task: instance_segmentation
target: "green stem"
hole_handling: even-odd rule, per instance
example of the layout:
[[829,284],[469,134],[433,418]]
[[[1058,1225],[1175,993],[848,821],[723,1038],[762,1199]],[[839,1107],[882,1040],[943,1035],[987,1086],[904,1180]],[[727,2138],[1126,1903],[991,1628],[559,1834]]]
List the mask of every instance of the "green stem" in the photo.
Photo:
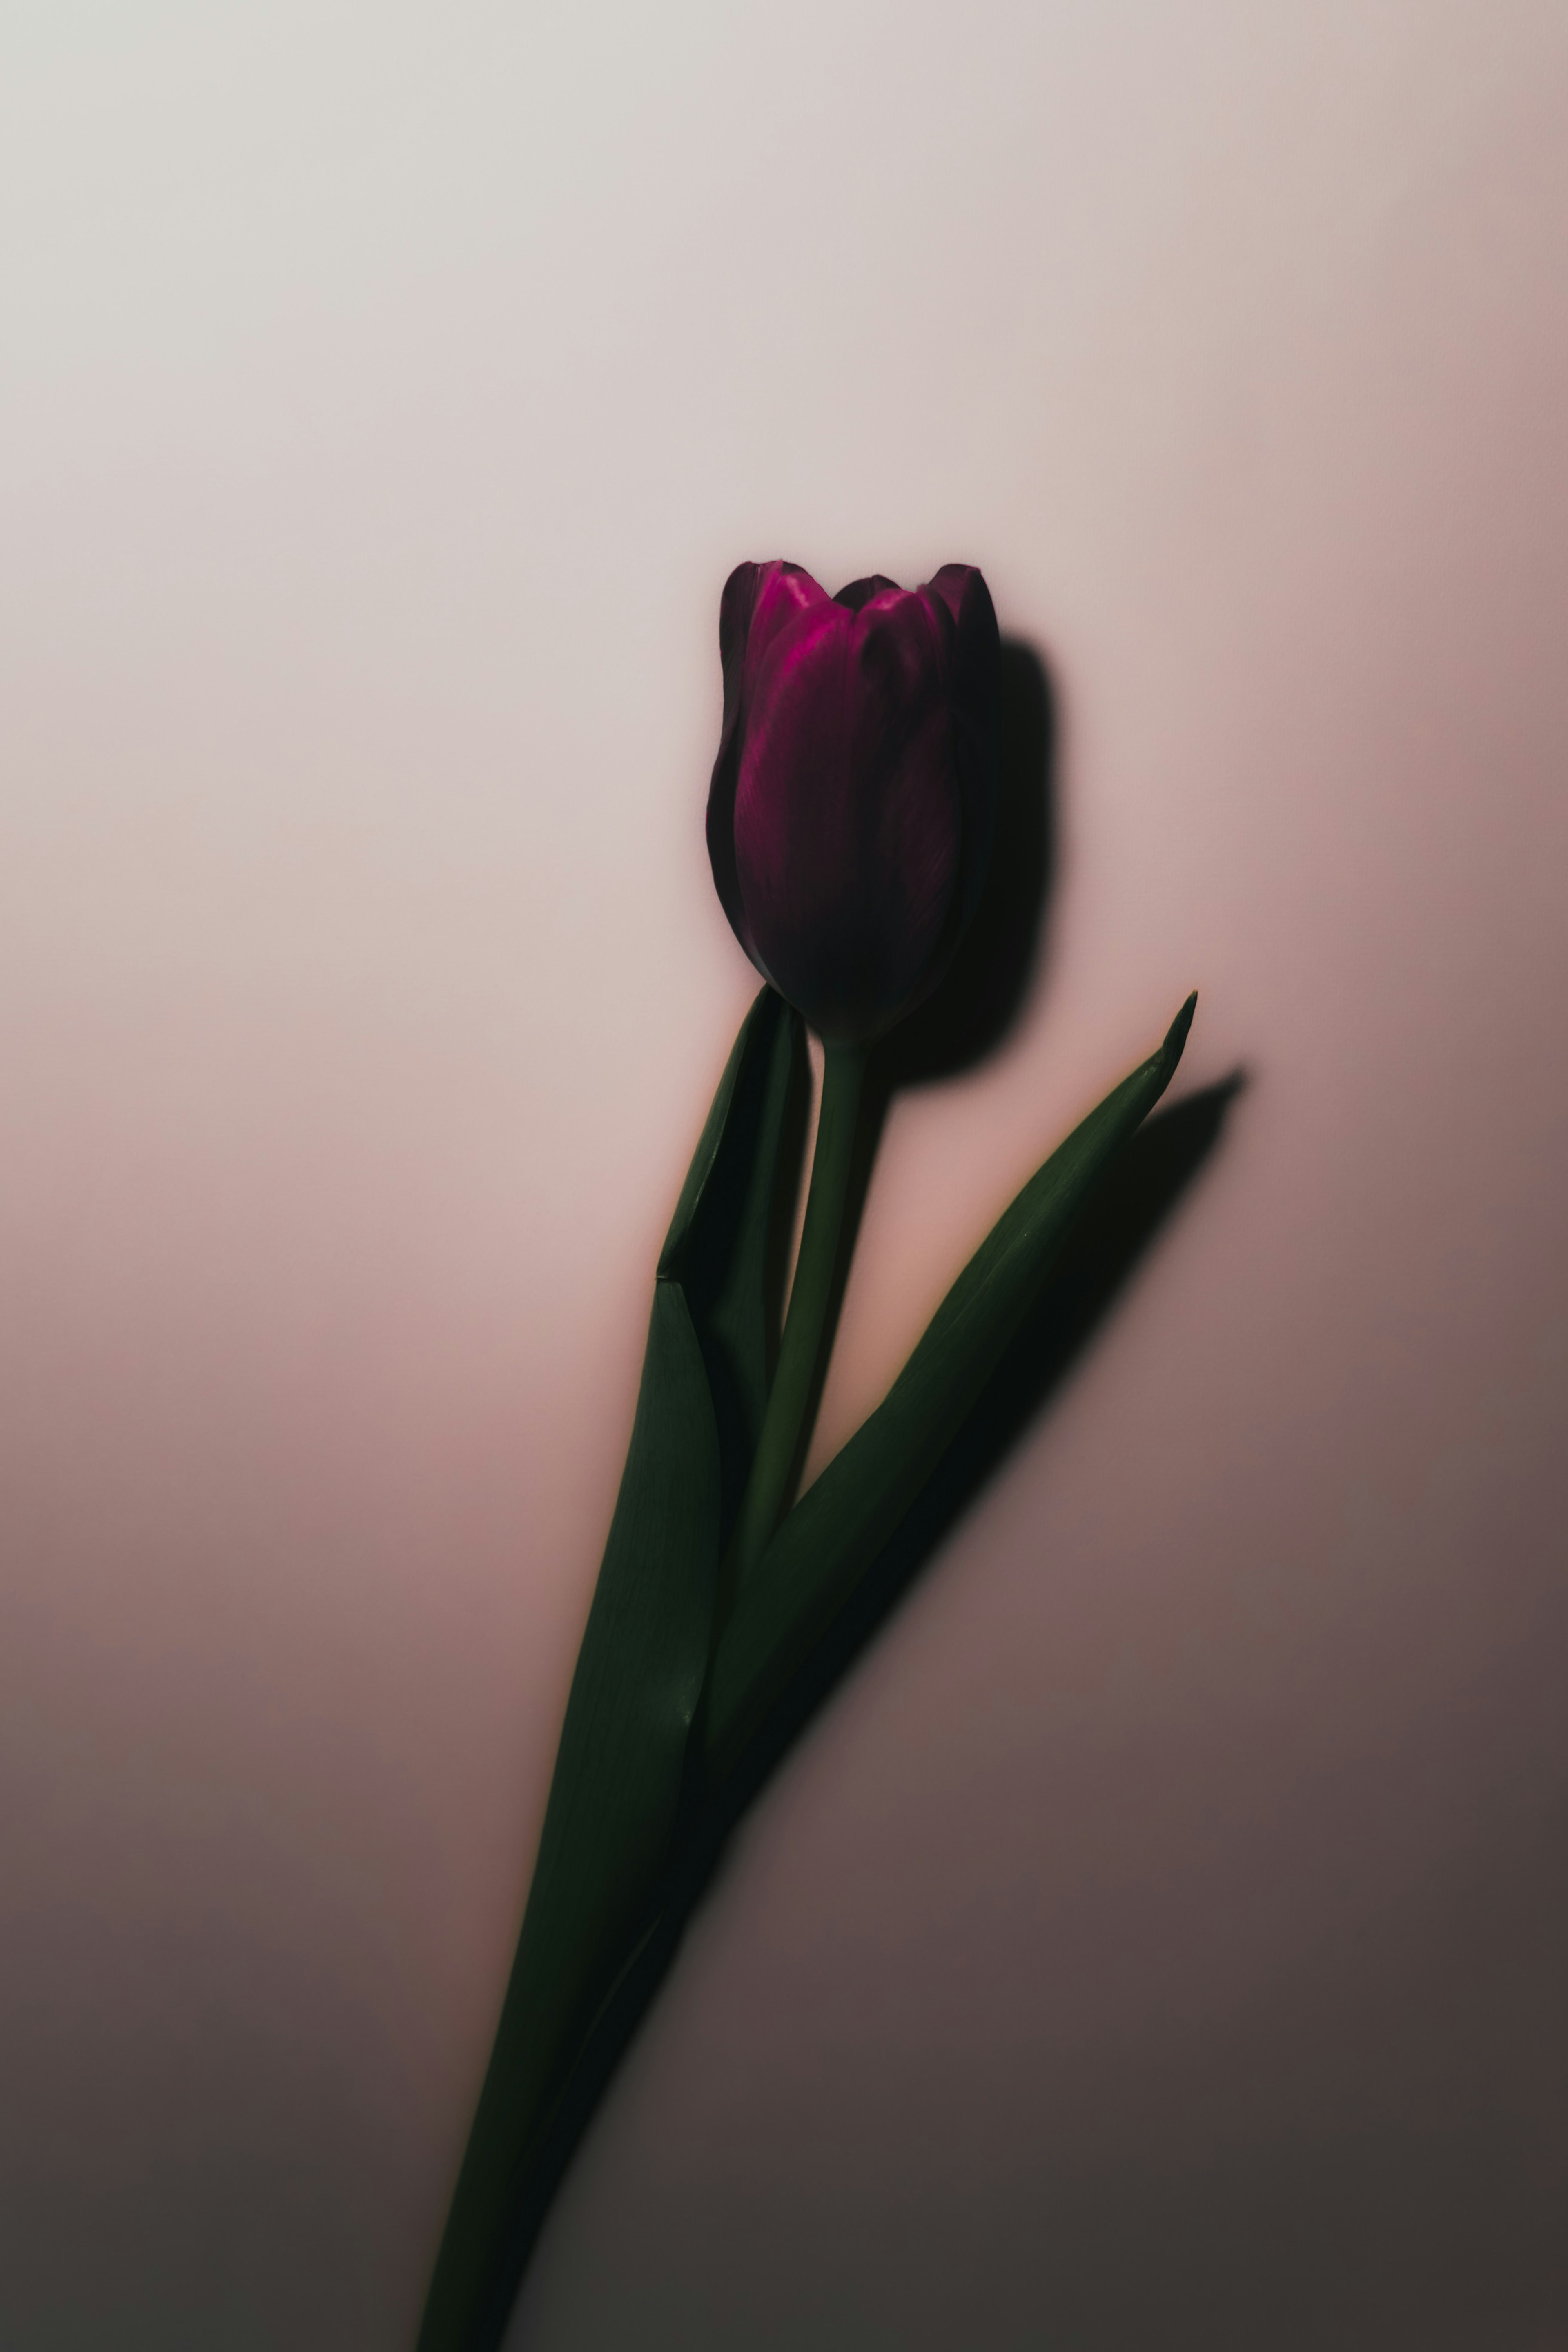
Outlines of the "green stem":
[[731,1593],[743,1584],[770,1540],[788,1501],[797,1468],[805,1417],[811,1402],[838,1251],[866,1060],[864,1048],[828,1045],[825,1055],[821,1108],[805,1223],[774,1377],[737,1526],[730,1563]]

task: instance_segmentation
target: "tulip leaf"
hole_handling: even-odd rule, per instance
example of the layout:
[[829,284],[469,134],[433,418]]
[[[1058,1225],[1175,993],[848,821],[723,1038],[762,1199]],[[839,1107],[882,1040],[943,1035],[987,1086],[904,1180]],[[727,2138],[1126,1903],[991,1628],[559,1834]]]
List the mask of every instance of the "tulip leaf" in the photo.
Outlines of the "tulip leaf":
[[720,1433],[723,1477],[723,1540],[728,1541],[761,1429],[777,1349],[779,1297],[796,1173],[788,1144],[804,1140],[804,1098],[808,1084],[803,1021],[771,988],[763,992],[731,1058],[659,1261],[660,1277],[678,1279],[687,1293],[708,1368]]
[[1187,1000],[1158,1050],[1088,1116],[1022,1190],[958,1276],[887,1396],[788,1514],[740,1591],[720,1641],[706,1705],[706,1767],[716,1782],[728,1771],[834,1620],[942,1456],[1038,1294],[1100,1175],[1165,1089],[1180,1058],[1196,999]]
[[528,2202],[531,2171],[595,2018],[647,1927],[648,1907],[675,1838],[690,1727],[711,1655],[717,1579],[728,1496],[739,1497],[760,1417],[771,1349],[768,1234],[774,1222],[785,1105],[802,1045],[798,1018],[765,989],[748,1015],[722,1078],[659,1261],[642,1376],[626,1465],[573,1680],[518,1950],[426,2305],[419,2352],[467,2352],[498,2341],[515,2284],[517,2214]]

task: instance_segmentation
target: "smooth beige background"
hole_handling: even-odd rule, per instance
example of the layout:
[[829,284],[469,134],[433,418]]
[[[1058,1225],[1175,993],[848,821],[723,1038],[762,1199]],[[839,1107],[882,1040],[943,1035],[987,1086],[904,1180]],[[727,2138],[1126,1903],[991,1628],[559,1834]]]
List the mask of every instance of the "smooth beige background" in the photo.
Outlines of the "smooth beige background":
[[700,824],[718,718],[716,598],[734,560],[788,553],[827,579],[974,560],[1058,693],[1060,865],[1044,956],[1011,1041],[967,1079],[900,1102],[877,1174],[816,1457],[873,1402],[965,1251],[1064,1127],[1203,989],[1184,1087],[1247,1068],[1226,1139],[1105,1332],[753,1815],[560,2200],[512,2336],[531,2352],[1194,2346],[1539,2352],[1568,2343],[1568,1619],[1562,1538],[1568,830],[1568,16],[1556,0],[704,6],[12,0],[0,13],[0,2342],[18,2352],[390,2352],[407,2345],[510,1953],[565,1689],[626,1438],[654,1250],[752,978],[710,895]]

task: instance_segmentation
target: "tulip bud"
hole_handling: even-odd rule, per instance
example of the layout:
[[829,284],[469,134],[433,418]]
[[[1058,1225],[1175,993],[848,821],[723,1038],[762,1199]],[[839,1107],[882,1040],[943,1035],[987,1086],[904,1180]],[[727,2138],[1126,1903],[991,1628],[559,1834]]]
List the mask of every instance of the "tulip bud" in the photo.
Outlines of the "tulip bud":
[[829,1044],[868,1045],[922,1001],[942,977],[975,907],[991,849],[996,793],[1000,649],[993,603],[978,569],[948,564],[920,590],[906,593],[880,575],[856,582],[832,598],[798,566],[776,562],[738,565],[722,592],[720,631],[724,694],[721,738],[708,803],[707,835],[715,884],[732,929],[755,966]]

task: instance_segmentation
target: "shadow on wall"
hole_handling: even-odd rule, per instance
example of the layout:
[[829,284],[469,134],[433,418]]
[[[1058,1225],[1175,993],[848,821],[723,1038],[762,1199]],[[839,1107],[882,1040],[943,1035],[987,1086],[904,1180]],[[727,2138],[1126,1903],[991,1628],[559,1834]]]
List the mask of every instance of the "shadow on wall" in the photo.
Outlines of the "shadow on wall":
[[[911,2213],[907,2168],[889,2192],[869,2168],[847,2210],[796,2174],[762,2193],[738,2179],[703,2217],[704,2272],[686,2211],[670,2215],[671,2258],[640,2246],[627,2274],[658,2284],[639,2342],[654,2352],[685,2342],[857,2352],[869,2343],[931,2352],[962,2343],[997,2352],[1053,2346],[1085,2352],[1556,2352],[1568,2342],[1568,2190],[1562,2120],[1568,2108],[1568,2032],[1562,2019],[1568,1972],[1568,1822],[1558,1791],[1547,1788],[1441,1885],[1342,1950],[1306,1935],[1298,1969],[1267,2001],[1124,2048],[1097,2043],[1094,2067],[1069,2070],[1033,2091],[1029,2128],[1003,2172],[981,2156],[982,2191],[966,2178],[977,2121],[937,2070],[921,2127],[935,2156],[931,2201]],[[668,2325],[695,2274],[702,2281],[695,2328],[678,2337]],[[763,2337],[746,2331],[759,2311],[758,2279],[772,2283],[779,2324]],[[1049,1950],[1042,1945],[1041,2002],[1049,2000]]]

